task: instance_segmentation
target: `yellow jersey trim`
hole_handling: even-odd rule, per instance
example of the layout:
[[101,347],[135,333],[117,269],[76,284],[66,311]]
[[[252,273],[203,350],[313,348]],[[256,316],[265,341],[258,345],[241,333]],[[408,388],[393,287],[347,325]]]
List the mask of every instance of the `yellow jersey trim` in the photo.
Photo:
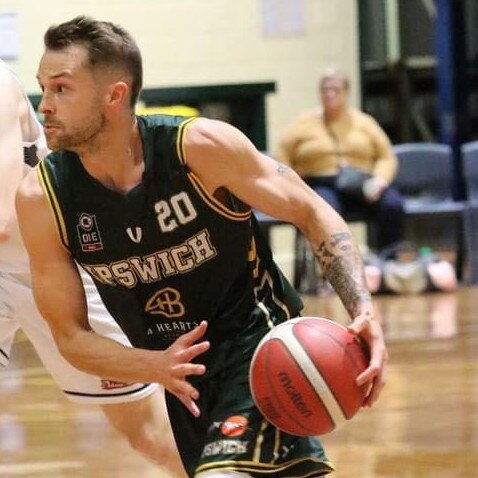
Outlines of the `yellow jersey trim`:
[[[313,470],[315,475],[318,473],[326,474],[335,471],[335,466],[330,462],[311,457],[306,457],[304,458],[300,458],[279,464],[273,464],[250,461],[240,461],[228,460],[213,462],[199,466],[195,471],[195,475],[197,476],[204,472],[216,469],[220,470],[241,471],[246,471],[266,475],[282,473],[291,468],[306,462],[313,463],[322,467],[323,470],[319,469]],[[312,475],[311,470],[309,470],[301,476],[305,477]],[[295,477],[300,478],[300,475],[294,474]]]
[[[188,177],[193,186],[206,204],[212,209],[221,215],[226,217],[234,221],[245,221],[250,219],[252,213],[251,209],[245,212],[237,212],[230,209],[209,193],[199,178],[192,172],[188,169]],[[184,143],[184,139],[187,132],[187,129],[192,122],[198,118],[189,118],[180,124],[178,130],[176,148],[179,159],[181,163],[187,166],[187,161]]]
[[186,157],[184,147],[184,143],[183,139],[187,129],[187,127],[198,118],[194,117],[193,118],[189,118],[185,120],[180,124],[178,128],[178,132],[176,140],[176,146],[177,154],[182,164],[186,164]]
[[193,172],[188,172],[188,176],[192,184],[198,193],[204,201],[209,207],[217,212],[223,216],[235,221],[242,221],[249,220],[252,213],[251,209],[245,212],[236,212],[231,210],[207,192],[206,188],[204,186],[197,176]]
[[57,231],[61,243],[65,248],[69,250],[69,243],[65,223],[58,200],[51,183],[44,161],[40,161],[36,167],[40,184],[44,192],[48,202],[57,227]]

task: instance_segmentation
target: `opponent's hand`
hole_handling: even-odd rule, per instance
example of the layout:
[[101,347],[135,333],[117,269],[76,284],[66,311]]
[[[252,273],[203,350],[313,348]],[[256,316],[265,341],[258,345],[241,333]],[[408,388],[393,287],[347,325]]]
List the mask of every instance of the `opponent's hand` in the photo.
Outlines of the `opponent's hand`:
[[363,406],[371,407],[377,400],[386,382],[386,367],[388,360],[388,355],[380,323],[370,314],[363,314],[356,317],[348,327],[350,331],[364,339],[368,346],[370,353],[370,363],[366,370],[357,377],[357,385],[362,386],[368,382],[370,386]]
[[204,341],[198,342],[205,334],[207,327],[207,322],[203,321],[195,329],[181,336],[169,347],[163,351],[161,368],[162,372],[161,382],[167,390],[176,396],[195,417],[200,416],[200,411],[195,402],[199,397],[199,393],[197,389],[190,384],[185,378],[190,375],[203,375],[206,371],[206,367],[202,364],[191,363],[192,360],[209,349],[210,345],[208,341]]

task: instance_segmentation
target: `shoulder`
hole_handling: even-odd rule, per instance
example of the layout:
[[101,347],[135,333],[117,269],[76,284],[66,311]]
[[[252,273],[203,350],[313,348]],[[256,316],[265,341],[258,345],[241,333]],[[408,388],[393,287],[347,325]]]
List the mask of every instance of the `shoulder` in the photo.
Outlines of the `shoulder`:
[[34,168],[31,168],[21,181],[19,185],[18,190],[24,197],[33,197],[43,195],[43,191],[40,185],[38,174],[37,170],[38,166]]
[[17,189],[16,196],[16,205],[19,215],[22,211],[35,209],[38,204],[43,203],[44,192],[40,184],[37,172],[37,168],[31,168],[21,181]]
[[299,122],[304,121],[318,120],[316,119],[322,114],[320,110],[316,108],[310,110],[304,111],[297,116],[295,120]]
[[33,172],[33,181],[38,183],[45,193],[49,195],[54,191],[68,191],[72,184],[76,184],[83,179],[78,176],[78,165],[81,161],[76,154],[71,151],[61,150],[48,153],[36,166]]
[[18,221],[23,239],[29,253],[30,261],[34,257],[41,262],[51,253],[55,254],[58,248],[56,244],[60,245],[58,233],[63,226],[62,219],[58,219],[58,205],[50,200],[48,189],[48,185],[44,188],[37,174],[38,166],[29,171],[20,184],[17,190],[15,200],[15,205]]
[[186,143],[190,146],[202,147],[205,148],[228,144],[232,138],[241,134],[237,128],[228,123],[218,120],[201,117],[196,118],[187,125],[187,134],[185,138]]
[[72,164],[74,158],[78,158],[76,154],[72,152],[64,150],[58,150],[53,152],[49,152],[38,164],[35,169],[36,175],[42,177],[46,175],[50,176],[58,174],[69,170]]
[[370,114],[363,111],[355,108],[351,108],[349,111],[353,119],[361,124],[362,126],[372,128],[380,128],[379,124],[375,118],[371,115]]
[[191,117],[162,114],[152,114],[150,115],[145,115],[137,116],[137,119],[140,125],[146,128],[150,129],[154,129],[160,127],[179,127],[182,123],[191,119]]
[[209,119],[200,117],[188,123],[184,139],[185,145],[192,154],[198,153],[202,156],[209,155],[212,157],[234,156],[234,154],[242,154],[251,148],[252,144],[245,134],[231,124],[218,120]]
[[302,111],[288,123],[285,125],[280,138],[281,142],[294,142],[298,140],[304,135],[308,135],[311,130],[315,131],[319,128],[321,128],[321,122],[319,121],[320,113],[318,109]]
[[385,131],[379,123],[374,117],[369,114],[359,110],[352,110],[355,126],[363,132],[376,139],[382,141],[388,141],[388,137]]
[[295,117],[289,124],[289,128],[294,128],[301,127],[305,124],[316,123],[321,114],[317,109],[309,110],[302,112]]
[[261,155],[247,136],[234,126],[222,121],[203,118],[198,118],[187,125],[183,141],[185,155],[184,160],[190,168],[206,185],[210,191],[214,191],[218,188],[233,183],[243,172],[252,161],[256,161]]

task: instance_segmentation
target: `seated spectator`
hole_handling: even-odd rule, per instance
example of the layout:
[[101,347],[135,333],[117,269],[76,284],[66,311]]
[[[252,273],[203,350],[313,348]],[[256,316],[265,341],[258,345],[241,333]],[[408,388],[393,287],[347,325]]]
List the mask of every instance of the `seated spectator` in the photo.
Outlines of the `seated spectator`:
[[[349,81],[345,75],[337,70],[329,69],[319,81],[319,92],[321,107],[302,113],[289,125],[280,141],[276,156],[278,160],[289,165],[298,172],[310,186],[342,215],[358,212],[376,221],[378,228],[377,246],[380,250],[403,239],[404,219],[403,201],[399,192],[391,185],[397,172],[398,162],[387,136],[380,126],[371,116],[348,105]],[[369,174],[359,187],[360,195],[349,193],[338,189],[337,177],[342,167],[347,165]]]

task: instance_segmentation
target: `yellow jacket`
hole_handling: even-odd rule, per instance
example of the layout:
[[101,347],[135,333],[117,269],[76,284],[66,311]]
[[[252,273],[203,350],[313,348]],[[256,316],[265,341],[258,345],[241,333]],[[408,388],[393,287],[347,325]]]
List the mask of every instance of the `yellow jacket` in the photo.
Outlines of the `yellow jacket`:
[[316,110],[303,113],[292,122],[286,130],[278,146],[275,156],[279,161],[289,165],[301,176],[329,176],[337,174],[339,162],[344,160],[348,163],[383,179],[389,184],[394,180],[398,166],[398,162],[387,136],[374,118],[363,112],[353,108],[349,108],[346,114],[339,119],[326,125],[320,112]]

